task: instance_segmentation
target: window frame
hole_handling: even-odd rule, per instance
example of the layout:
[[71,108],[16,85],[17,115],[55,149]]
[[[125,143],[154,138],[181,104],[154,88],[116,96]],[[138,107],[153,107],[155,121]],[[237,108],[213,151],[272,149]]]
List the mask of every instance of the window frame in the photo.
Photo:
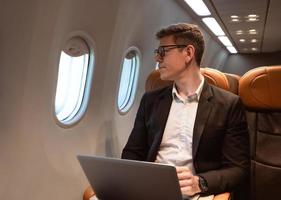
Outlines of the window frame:
[[[139,73],[141,65],[141,61],[142,59],[140,50],[135,46],[129,46],[131,47],[127,48],[123,54],[121,61],[120,68],[118,86],[116,102],[116,106],[118,111],[120,115],[126,115],[130,110],[132,108],[135,101],[136,93],[138,87],[139,77]],[[134,79],[132,84],[132,88],[129,99],[123,109],[120,109],[119,106],[118,102],[119,100],[119,95],[121,80],[122,73],[124,60],[126,56],[130,51],[134,51],[136,52],[137,62],[135,69]],[[126,97],[127,99],[127,94]]]
[[[56,124],[63,128],[70,128],[74,126],[80,122],[83,118],[88,107],[90,96],[93,79],[95,66],[96,62],[96,51],[95,44],[91,36],[84,32],[80,31],[75,31],[66,36],[62,42],[57,52],[57,60],[56,67],[57,65],[56,74],[56,83],[54,92],[53,103],[52,110],[53,108],[53,115],[55,119]],[[72,38],[75,38],[73,37],[78,37],[82,39],[86,44],[88,48],[89,52],[89,56],[87,72],[85,79],[85,83],[84,90],[82,98],[82,101],[78,110],[74,116],[64,121],[59,120],[56,113],[56,97],[58,80],[60,60],[64,45]],[[69,116],[73,115],[71,113]]]

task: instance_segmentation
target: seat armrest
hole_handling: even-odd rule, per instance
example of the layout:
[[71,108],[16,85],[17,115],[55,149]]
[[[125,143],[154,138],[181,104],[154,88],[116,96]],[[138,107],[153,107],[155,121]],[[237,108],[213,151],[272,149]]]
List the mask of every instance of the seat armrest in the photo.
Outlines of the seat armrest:
[[224,193],[215,195],[214,199],[212,200],[230,200],[231,198],[230,197],[230,193],[228,192]]
[[83,196],[83,200],[91,200],[89,199],[95,195],[95,193],[92,188],[91,186],[88,186],[84,192]]

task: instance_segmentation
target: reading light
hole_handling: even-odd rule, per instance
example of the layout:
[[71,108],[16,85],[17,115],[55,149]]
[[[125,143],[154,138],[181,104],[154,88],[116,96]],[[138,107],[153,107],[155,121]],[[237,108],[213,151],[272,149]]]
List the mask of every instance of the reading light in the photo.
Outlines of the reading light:
[[257,39],[253,39],[252,38],[251,43],[256,43],[257,41]]
[[243,42],[247,41],[244,39],[240,39],[239,41],[243,43]]
[[211,15],[210,11],[209,10],[203,1],[204,0],[185,0],[185,1],[192,9],[197,15],[202,16],[206,16]]
[[231,42],[227,36],[219,36],[218,38],[226,47],[231,46],[233,46]]
[[228,51],[233,54],[236,54],[237,52],[237,50],[232,46],[228,47],[227,46]]
[[248,21],[251,22],[260,21],[256,18],[248,18],[247,22]]
[[242,30],[238,30],[237,29],[236,34],[239,35],[243,34],[243,31]]
[[253,51],[257,51],[259,49],[255,48],[251,48]]
[[256,29],[251,29],[247,32],[249,32],[249,34],[257,34],[257,33]]
[[201,20],[208,26],[208,28],[217,36],[222,36],[226,34],[224,32],[216,20],[212,17],[206,17]]
[[250,14],[249,13],[248,18],[253,18],[251,17],[255,18],[259,16],[255,14],[254,14]]

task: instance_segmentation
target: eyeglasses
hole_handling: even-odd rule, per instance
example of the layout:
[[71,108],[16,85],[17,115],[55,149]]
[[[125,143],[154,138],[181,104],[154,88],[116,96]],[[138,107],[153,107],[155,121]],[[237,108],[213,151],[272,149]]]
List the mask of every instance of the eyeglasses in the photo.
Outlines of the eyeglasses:
[[187,47],[187,45],[162,45],[164,46],[159,46],[157,50],[156,48],[154,51],[154,53],[159,55],[159,56],[163,58],[165,56],[165,52],[167,52],[172,49],[179,48]]

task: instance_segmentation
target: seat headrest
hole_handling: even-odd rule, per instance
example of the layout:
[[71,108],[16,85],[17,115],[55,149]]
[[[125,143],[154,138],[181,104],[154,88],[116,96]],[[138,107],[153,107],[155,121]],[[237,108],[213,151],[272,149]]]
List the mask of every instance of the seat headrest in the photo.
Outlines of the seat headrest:
[[210,84],[214,85],[218,87],[229,91],[229,86],[227,78],[224,73],[221,72],[215,69],[209,68],[200,68],[200,70],[202,74],[208,82]]
[[271,66],[269,67],[261,67],[253,69],[249,71],[240,78],[239,85],[239,94],[245,106],[255,109],[262,109],[275,110],[273,109],[280,110],[281,108],[281,66]]
[[[226,90],[229,90],[229,86],[228,81],[225,75],[221,72],[217,70],[209,68],[201,68],[200,70],[202,74],[208,82],[208,83],[216,86]],[[151,72],[146,81],[145,88],[146,91],[150,91],[155,89],[170,85],[174,82],[170,81],[167,81],[161,80],[159,70],[155,70]]]
[[239,82],[239,81],[241,77],[238,75],[234,74],[224,73],[226,75],[229,85],[229,89],[232,93],[237,94],[238,94]]
[[160,75],[160,74],[159,70],[155,70],[151,72],[148,77],[145,84],[145,91],[148,91],[146,92],[160,88],[165,86],[172,85],[173,81],[167,81],[161,80]]

